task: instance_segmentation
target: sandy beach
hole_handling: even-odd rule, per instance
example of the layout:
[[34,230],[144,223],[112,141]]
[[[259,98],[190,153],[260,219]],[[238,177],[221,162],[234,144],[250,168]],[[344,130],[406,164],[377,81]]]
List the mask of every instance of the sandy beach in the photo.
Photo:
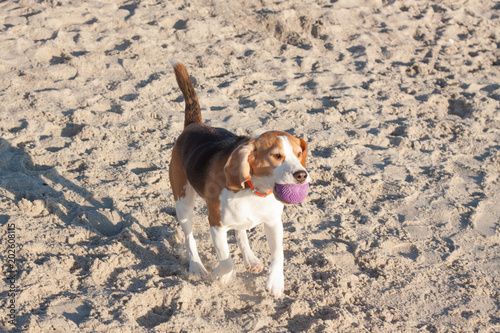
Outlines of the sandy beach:
[[[434,1],[344,0],[290,1],[247,0],[97,1],[20,0],[0,2],[0,256],[3,268],[0,286],[0,331],[13,332],[500,332],[500,2],[483,0]],[[270,255],[262,225],[249,232],[251,246],[266,268],[259,275],[246,271],[233,232],[228,239],[236,270],[228,285],[188,275],[188,257],[177,221],[168,172],[172,146],[184,127],[184,101],[169,63],[171,58],[183,61],[192,77],[206,123],[251,137],[268,130],[283,130],[308,142],[307,168],[312,178],[310,195],[303,203],[284,207],[285,296],[279,301],[268,296],[264,286]],[[210,272],[218,265],[203,200],[198,199],[195,214],[195,236],[202,261]]]

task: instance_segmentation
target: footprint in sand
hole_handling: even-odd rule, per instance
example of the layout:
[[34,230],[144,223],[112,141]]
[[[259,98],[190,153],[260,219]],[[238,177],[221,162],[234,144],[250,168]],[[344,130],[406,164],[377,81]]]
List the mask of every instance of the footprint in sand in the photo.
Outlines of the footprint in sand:
[[494,236],[500,224],[500,207],[498,204],[500,201],[500,197],[496,197],[486,201],[484,201],[479,204],[476,213],[473,217],[473,225],[482,235],[487,236]]

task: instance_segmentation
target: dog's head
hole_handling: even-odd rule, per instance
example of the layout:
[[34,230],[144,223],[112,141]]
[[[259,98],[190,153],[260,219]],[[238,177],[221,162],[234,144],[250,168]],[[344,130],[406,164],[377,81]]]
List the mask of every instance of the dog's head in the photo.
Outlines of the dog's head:
[[[273,190],[276,196],[276,185],[303,185],[309,183],[310,177],[305,168],[307,152],[307,143],[302,139],[297,138],[285,132],[270,131],[264,133],[245,144],[239,146],[229,157],[224,169],[226,177],[226,184],[229,189],[236,190],[240,190],[245,188],[245,182],[251,180],[260,190]],[[282,199],[277,195],[277,199]]]

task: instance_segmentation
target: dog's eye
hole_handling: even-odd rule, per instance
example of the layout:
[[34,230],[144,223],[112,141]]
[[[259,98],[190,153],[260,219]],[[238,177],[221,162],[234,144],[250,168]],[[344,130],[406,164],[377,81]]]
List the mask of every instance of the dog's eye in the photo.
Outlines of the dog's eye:
[[303,153],[302,152],[301,150],[299,153],[298,151],[297,157],[300,158],[301,158]]
[[273,154],[273,157],[278,160],[281,160],[282,159],[282,155],[279,153],[275,153],[277,154]]

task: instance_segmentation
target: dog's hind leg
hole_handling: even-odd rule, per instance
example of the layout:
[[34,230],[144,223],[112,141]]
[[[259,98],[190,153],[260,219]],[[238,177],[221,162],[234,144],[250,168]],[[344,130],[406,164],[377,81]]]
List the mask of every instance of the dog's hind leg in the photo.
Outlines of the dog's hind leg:
[[196,242],[194,238],[192,230],[193,222],[192,223],[195,195],[196,195],[195,191],[189,183],[187,183],[184,197],[176,201],[176,209],[177,217],[185,236],[185,242],[189,258],[189,272],[197,276],[204,278],[208,277],[209,274],[202,263],[198,253]]
[[189,271],[190,273],[203,278],[207,278],[209,274],[202,263],[198,253],[195,239],[194,239],[192,230],[193,224],[193,213],[196,193],[193,187],[189,184],[183,168],[175,163],[176,159],[173,159],[170,165],[169,174],[175,201],[177,219],[185,235],[185,243],[189,257]]
[[248,270],[254,273],[259,273],[263,270],[263,265],[261,261],[255,256],[249,245],[246,230],[235,230],[235,234],[238,245],[242,253],[243,258],[245,266]]

